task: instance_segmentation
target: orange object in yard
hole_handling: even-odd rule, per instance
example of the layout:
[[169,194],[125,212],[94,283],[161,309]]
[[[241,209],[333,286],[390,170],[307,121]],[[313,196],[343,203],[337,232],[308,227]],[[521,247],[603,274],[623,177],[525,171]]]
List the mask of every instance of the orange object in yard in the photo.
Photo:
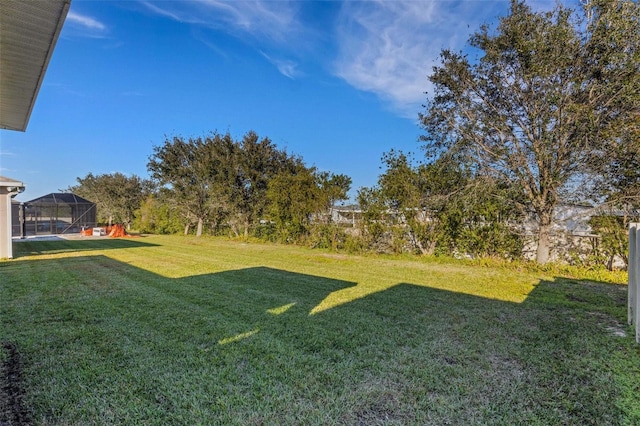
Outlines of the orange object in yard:
[[108,236],[113,238],[126,237],[128,236],[124,227],[124,225],[120,224],[115,224],[107,228],[107,232]]

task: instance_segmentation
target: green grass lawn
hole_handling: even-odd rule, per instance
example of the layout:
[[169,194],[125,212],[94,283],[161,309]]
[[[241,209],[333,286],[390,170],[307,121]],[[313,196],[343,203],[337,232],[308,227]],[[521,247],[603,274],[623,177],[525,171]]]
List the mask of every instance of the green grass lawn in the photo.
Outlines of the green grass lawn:
[[[0,356],[4,391],[0,422],[77,425],[132,424],[228,424],[249,425],[274,424],[595,425],[640,424],[640,350],[626,324],[626,286],[554,276],[512,268],[471,266],[462,262],[374,256],[350,256],[297,247],[234,242],[221,239],[153,236],[133,239],[22,242],[14,244],[15,260],[0,262],[0,338],[4,348]],[[11,413],[11,407],[21,407],[22,413]]]

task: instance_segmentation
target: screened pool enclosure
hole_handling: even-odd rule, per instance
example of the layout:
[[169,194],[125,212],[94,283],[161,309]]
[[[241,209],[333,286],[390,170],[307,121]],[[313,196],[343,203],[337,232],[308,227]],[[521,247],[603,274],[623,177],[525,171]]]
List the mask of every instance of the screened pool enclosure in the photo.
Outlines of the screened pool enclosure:
[[52,193],[24,203],[17,203],[13,204],[12,225],[12,236],[25,236],[78,233],[85,228],[92,228],[96,226],[96,204],[72,193]]

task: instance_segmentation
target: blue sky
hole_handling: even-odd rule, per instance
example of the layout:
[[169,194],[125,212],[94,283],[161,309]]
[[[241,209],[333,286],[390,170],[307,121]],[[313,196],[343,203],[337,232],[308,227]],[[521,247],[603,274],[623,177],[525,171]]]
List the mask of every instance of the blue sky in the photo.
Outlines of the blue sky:
[[[427,78],[442,48],[463,50],[469,35],[484,23],[493,24],[508,11],[508,1],[485,0],[389,1],[117,1],[73,1],[25,133],[0,130],[0,174],[23,181],[28,189],[16,199],[25,201],[75,185],[77,176],[118,172],[148,177],[146,165],[154,145],[161,145],[167,136],[198,137],[215,130],[238,138],[251,129],[321,170],[349,175],[353,180],[352,196],[359,187],[374,185],[380,173],[381,155],[393,148],[420,154],[417,117],[430,89]],[[535,2],[537,8],[552,8],[553,0]]]

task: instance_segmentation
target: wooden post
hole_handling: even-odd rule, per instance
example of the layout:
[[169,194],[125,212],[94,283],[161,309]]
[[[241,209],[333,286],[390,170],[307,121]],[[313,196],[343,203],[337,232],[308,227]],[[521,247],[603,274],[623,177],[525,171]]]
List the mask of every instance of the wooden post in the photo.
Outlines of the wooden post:
[[640,289],[640,223],[631,223],[629,226],[629,246],[628,285],[628,324],[635,326],[635,333],[636,341],[640,344],[640,296],[639,298]]
[[635,317],[634,321],[636,333],[636,342],[640,344],[640,223],[635,223],[635,239],[634,262],[634,294],[635,307],[634,310]]

